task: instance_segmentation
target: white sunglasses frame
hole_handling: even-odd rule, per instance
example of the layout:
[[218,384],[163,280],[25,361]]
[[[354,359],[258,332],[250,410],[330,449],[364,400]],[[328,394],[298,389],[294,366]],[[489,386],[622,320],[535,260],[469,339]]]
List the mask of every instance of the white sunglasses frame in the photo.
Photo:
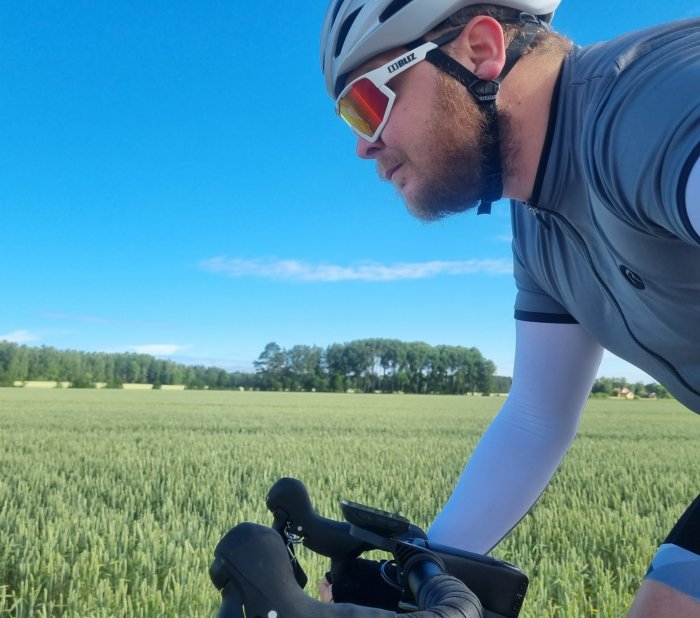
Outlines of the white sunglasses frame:
[[[342,118],[358,136],[368,142],[373,143],[377,141],[386,125],[396,97],[396,93],[386,85],[394,77],[424,60],[430,51],[440,46],[436,43],[431,41],[422,44],[394,58],[383,65],[355,78],[344,88],[336,100],[336,114]],[[382,120],[372,135],[364,134],[343,117],[340,111],[340,103],[356,83],[364,79],[368,80],[381,92],[387,97],[388,101]]]

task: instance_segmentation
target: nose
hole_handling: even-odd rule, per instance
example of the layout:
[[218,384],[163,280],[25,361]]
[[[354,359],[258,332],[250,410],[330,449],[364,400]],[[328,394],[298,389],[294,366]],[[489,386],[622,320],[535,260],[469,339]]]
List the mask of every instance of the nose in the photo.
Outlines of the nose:
[[381,137],[374,142],[370,142],[359,136],[358,135],[356,147],[356,153],[359,158],[364,159],[375,159],[384,147]]

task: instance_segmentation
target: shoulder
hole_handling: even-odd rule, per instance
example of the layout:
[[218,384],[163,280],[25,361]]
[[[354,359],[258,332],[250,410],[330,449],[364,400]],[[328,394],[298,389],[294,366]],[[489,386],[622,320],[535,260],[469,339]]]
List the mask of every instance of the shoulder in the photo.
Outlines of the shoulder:
[[[569,62],[573,64],[575,77],[580,73],[592,76],[603,75],[608,72],[619,73],[634,67],[637,62],[651,61],[656,64],[658,57],[668,54],[672,56],[698,57],[697,45],[700,40],[700,18],[679,20],[629,32],[607,41],[574,48],[569,56]],[[660,73],[668,72],[660,69]]]
[[650,231],[662,228],[693,243],[697,240],[688,226],[683,199],[688,176],[698,157],[700,108],[697,104],[698,76],[700,72],[700,19],[673,22],[645,30],[633,32],[609,42],[577,50],[569,64],[561,119],[566,128],[565,133],[579,140],[575,146],[583,175],[591,193],[599,204],[604,204],[618,216]]

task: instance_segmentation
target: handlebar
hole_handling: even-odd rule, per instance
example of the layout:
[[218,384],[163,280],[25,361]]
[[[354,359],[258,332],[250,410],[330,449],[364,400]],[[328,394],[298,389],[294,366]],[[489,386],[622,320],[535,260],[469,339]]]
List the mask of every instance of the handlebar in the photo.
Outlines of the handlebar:
[[266,504],[273,516],[273,528],[280,532],[288,528],[291,533],[303,538],[303,544],[311,550],[324,556],[339,559],[350,559],[358,556],[369,548],[366,543],[359,541],[349,534],[350,524],[329,519],[321,516],[314,510],[308,493],[302,482],[296,479],[286,477],[279,480],[271,487],[266,498]]
[[[222,604],[218,618],[399,618],[395,612],[343,603],[325,603],[314,600],[304,593],[297,583],[282,538],[272,529],[252,523],[242,523],[232,529],[222,538],[215,551],[215,559],[210,569],[212,580],[222,594]],[[408,581],[419,606],[427,609],[414,613],[415,618],[482,618],[481,606],[478,599],[462,582],[447,574],[427,555],[414,560],[408,570]]]
[[220,618],[396,618],[396,612],[344,603],[322,603],[312,599],[302,591],[307,579],[294,554],[294,544],[300,541],[308,548],[331,559],[331,570],[334,580],[351,568],[355,559],[369,549],[381,549],[392,553],[398,565],[404,596],[409,602],[401,607],[420,610],[413,613],[419,618],[517,618],[528,586],[528,578],[513,565],[493,558],[430,543],[422,530],[402,517],[346,501],[340,503],[346,523],[324,518],[314,510],[305,486],[296,479],[282,478],[273,485],[265,501],[273,516],[272,528],[250,523],[239,524],[222,538],[215,551],[215,559],[210,568],[211,579],[222,594]]

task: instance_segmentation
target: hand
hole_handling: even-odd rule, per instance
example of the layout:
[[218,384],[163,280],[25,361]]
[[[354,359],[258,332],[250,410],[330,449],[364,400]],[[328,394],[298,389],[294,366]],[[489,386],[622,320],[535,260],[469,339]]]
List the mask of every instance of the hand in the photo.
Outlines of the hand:
[[339,577],[328,574],[318,582],[318,589],[320,597],[323,601],[330,602],[347,603],[395,611],[401,598],[401,591],[385,582],[381,574],[382,562],[358,558],[353,561],[352,568]]
[[318,585],[318,592],[321,600],[325,602],[333,602],[332,589],[332,585],[326,576],[325,576],[319,580]]

